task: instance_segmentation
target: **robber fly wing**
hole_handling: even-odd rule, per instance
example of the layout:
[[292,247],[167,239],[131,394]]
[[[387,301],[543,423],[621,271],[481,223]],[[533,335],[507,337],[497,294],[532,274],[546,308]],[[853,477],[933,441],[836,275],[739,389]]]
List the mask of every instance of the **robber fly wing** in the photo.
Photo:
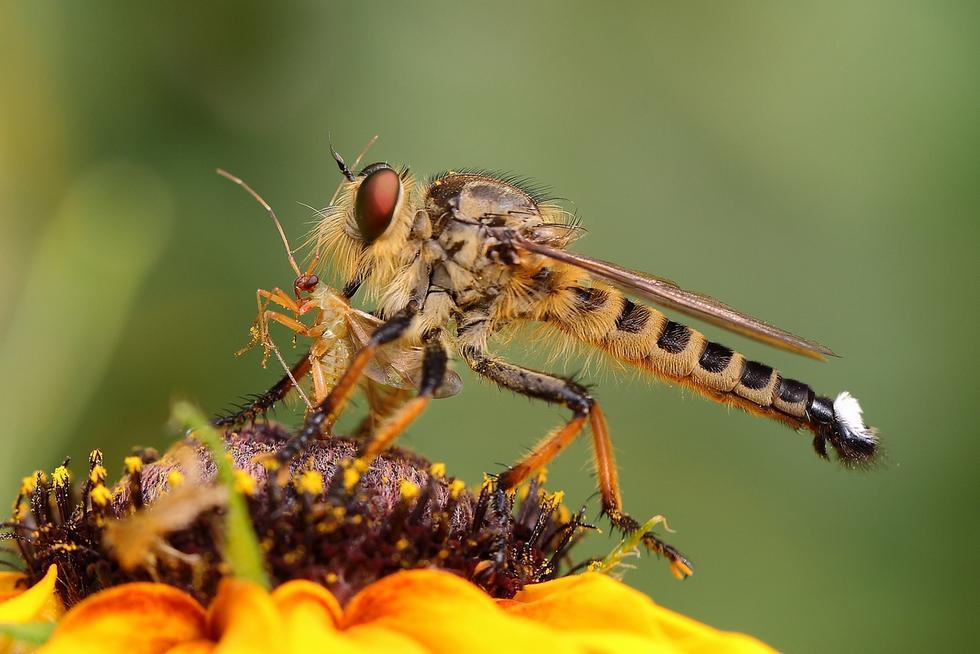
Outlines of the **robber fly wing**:
[[[381,346],[372,360],[365,369],[365,375],[374,381],[387,386],[404,389],[417,390],[421,382],[424,353],[423,348],[403,345],[396,342]],[[382,320],[366,312],[352,309],[347,317],[348,332],[355,349],[362,348],[376,329],[383,324]],[[462,388],[462,381],[458,374],[451,370],[447,370],[444,381],[434,394],[436,398],[450,397],[458,393]]]
[[709,296],[682,289],[671,281],[621,267],[611,263],[519,238],[515,243],[524,249],[580,268],[628,293],[775,347],[820,360],[827,356],[836,356],[830,348],[813,341],[792,334],[739,311]]

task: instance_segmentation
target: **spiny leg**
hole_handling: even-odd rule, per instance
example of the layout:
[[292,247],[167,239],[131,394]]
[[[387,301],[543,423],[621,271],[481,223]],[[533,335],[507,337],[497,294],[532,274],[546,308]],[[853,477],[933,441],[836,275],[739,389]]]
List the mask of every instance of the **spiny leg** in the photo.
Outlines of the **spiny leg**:
[[294,388],[294,384],[304,377],[310,370],[310,359],[308,351],[290,370],[286,375],[267,391],[233,414],[225,416],[216,417],[212,419],[212,424],[217,427],[232,427],[253,421],[268,412],[274,404],[280,401]]
[[367,365],[375,355],[379,347],[400,337],[410,327],[415,313],[406,311],[387,321],[374,332],[366,344],[354,357],[350,365],[324,400],[319,403],[307,416],[302,427],[276,454],[276,459],[281,463],[286,463],[304,450],[309,442],[317,437],[337,419],[355,389]]
[[[589,416],[592,433],[596,468],[603,509],[615,526],[625,533],[633,533],[641,527],[638,521],[623,512],[621,496],[612,444],[604,414],[597,403],[593,403]],[[673,574],[681,580],[693,574],[692,563],[674,547],[666,543],[650,531],[643,534],[642,541],[647,548],[668,560]]]
[[[583,387],[569,380],[535,371],[489,357],[482,353],[464,350],[466,361],[475,372],[508,389],[526,396],[565,406],[572,410],[573,416],[566,424],[548,436],[516,464],[499,476],[498,483],[503,490],[511,490],[551,460],[575,438],[587,419],[591,424],[603,509],[615,527],[629,534],[641,528],[638,522],[623,512],[611,442],[603,414],[595,401]],[[642,541],[647,548],[668,559],[673,573],[681,579],[692,573],[690,562],[674,548],[648,532],[644,534]]]

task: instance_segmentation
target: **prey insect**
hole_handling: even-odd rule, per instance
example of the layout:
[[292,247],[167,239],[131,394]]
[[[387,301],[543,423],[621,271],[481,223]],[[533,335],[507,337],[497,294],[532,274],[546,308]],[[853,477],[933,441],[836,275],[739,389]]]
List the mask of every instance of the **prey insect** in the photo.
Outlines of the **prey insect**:
[[[333,154],[345,179],[336,201],[323,211],[314,235],[317,247],[347,282],[345,289],[362,289],[377,302],[377,314],[384,322],[371,334],[326,396],[309,411],[301,428],[278,454],[282,462],[292,458],[332,423],[379,350],[393,345],[423,349],[416,395],[393,411],[365,441],[353,469],[364,470],[424,409],[444,383],[450,350],[455,353],[477,374],[505,389],[569,409],[572,416],[497,478],[499,488],[510,491],[551,460],[586,427],[590,427],[603,512],[622,532],[636,532],[640,525],[624,511],[609,431],[601,407],[587,389],[573,380],[511,363],[489,353],[490,338],[520,323],[542,323],[561,336],[596,349],[622,363],[686,387],[710,399],[812,433],[814,450],[826,459],[829,445],[844,464],[869,464],[879,445],[875,430],[865,425],[858,401],[845,391],[832,399],[762,363],[756,362],[630,298],[642,299],[718,325],[767,344],[818,359],[833,354],[828,348],[767,324],[707,296],[686,291],[668,281],[575,253],[567,249],[582,233],[567,213],[519,181],[480,171],[446,172],[421,185],[408,170],[376,162],[355,173],[337,153]],[[687,559],[650,532],[641,538],[647,548],[667,558],[675,575],[682,578],[692,573]]]
[[[220,175],[241,186],[267,210],[285,246],[290,264],[296,274],[293,297],[277,287],[272,290],[260,289],[256,290],[257,316],[251,329],[252,339],[239,355],[259,344],[264,348],[263,367],[270,353],[274,353],[285,369],[286,375],[273,387],[234,414],[217,418],[213,421],[216,426],[232,426],[251,420],[261,415],[293,389],[299,392],[311,410],[315,403],[322,402],[339,381],[342,374],[350,365],[353,355],[364,348],[370,337],[384,322],[375,316],[350,306],[351,289],[339,291],[323,283],[313,271],[316,261],[303,273],[298,265],[277,216],[269,204],[241,179],[219,168]],[[365,367],[361,386],[368,401],[369,411],[360,429],[366,431],[379,423],[409,397],[407,392],[418,386],[422,362],[422,349],[417,347],[398,347],[393,345],[378,349]],[[307,352],[295,366],[288,366],[269,333],[269,322],[281,323],[299,336],[308,337],[312,342]],[[440,398],[458,393],[462,383],[457,375],[450,373],[439,390]],[[313,324],[308,326],[298,319],[309,313],[315,314]],[[301,383],[307,376],[311,379],[310,400]],[[272,304],[290,311],[291,315],[268,308]]]

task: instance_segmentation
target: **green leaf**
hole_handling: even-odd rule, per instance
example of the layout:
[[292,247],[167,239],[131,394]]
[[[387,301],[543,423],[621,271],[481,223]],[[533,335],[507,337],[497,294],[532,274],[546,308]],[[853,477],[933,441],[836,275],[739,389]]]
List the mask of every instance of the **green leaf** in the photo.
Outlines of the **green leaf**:
[[48,640],[55,629],[56,624],[52,622],[32,622],[19,624],[5,623],[0,623],[0,634],[9,638],[19,643],[35,646],[39,646],[44,644]]
[[229,460],[221,437],[199,410],[188,402],[181,401],[175,404],[172,414],[175,420],[193,431],[192,436],[198,439],[207,446],[216,465],[218,481],[228,489],[228,504],[226,516],[226,556],[234,576],[253,582],[266,589],[270,588],[262,553],[251,522],[245,498],[235,490],[234,469]]

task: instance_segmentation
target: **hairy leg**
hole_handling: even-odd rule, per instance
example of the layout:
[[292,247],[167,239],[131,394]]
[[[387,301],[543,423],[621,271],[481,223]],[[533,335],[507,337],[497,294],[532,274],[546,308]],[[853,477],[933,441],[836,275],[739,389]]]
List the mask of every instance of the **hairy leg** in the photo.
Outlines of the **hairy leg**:
[[[611,441],[602,411],[584,387],[569,380],[525,368],[471,350],[463,353],[467,362],[475,372],[508,389],[523,395],[568,407],[574,414],[569,421],[547,436],[525,456],[500,476],[497,482],[503,490],[511,490],[550,461],[577,436],[588,419],[592,428],[594,451],[603,510],[615,527],[626,533],[636,532],[641,525],[622,510],[621,498]],[[647,548],[668,559],[675,577],[684,578],[692,573],[691,563],[678,551],[650,532],[643,534],[642,541]]]

